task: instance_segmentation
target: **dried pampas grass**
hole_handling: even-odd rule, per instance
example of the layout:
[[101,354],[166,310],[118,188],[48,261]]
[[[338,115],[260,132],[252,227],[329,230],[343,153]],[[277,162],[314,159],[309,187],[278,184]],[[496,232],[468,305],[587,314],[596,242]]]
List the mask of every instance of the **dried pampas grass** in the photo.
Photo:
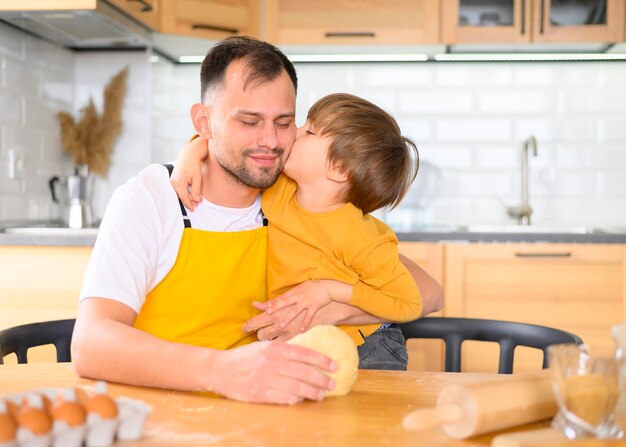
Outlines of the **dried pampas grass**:
[[115,143],[121,132],[123,126],[121,114],[126,90],[126,84],[128,73],[128,66],[114,76],[105,87],[103,111],[100,116],[92,99],[81,111],[82,117],[77,123],[72,116],[65,112],[59,112],[62,144],[64,151],[72,156],[75,166],[86,165],[91,172],[106,177],[110,166],[112,153]]

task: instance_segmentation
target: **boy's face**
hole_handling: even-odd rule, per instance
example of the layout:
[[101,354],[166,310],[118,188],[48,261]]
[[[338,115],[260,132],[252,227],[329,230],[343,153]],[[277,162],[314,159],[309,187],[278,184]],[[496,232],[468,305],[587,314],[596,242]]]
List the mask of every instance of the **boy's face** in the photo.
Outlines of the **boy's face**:
[[272,185],[280,173],[295,138],[295,90],[289,76],[284,71],[274,80],[254,83],[244,86],[246,67],[241,61],[234,61],[229,66],[225,74],[224,85],[215,94],[210,106],[210,122],[211,136],[209,141],[210,155],[215,158],[227,174],[249,187],[263,189]]
[[312,183],[327,177],[329,167],[328,158],[328,151],[333,138],[329,136],[321,136],[313,124],[308,119],[304,126],[297,129],[296,138],[284,168],[284,173],[298,183]]

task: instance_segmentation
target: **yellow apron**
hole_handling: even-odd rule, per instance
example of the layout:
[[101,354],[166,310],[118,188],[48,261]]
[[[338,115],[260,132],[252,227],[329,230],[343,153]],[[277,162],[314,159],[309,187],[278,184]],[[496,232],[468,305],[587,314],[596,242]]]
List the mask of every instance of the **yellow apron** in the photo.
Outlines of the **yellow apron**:
[[267,294],[267,226],[258,229],[236,232],[214,232],[185,228],[175,265],[165,278],[149,293],[134,325],[137,328],[169,341],[219,349],[228,349],[256,341],[256,334],[247,335],[242,332],[242,324],[259,313],[252,305],[252,301],[266,301]]

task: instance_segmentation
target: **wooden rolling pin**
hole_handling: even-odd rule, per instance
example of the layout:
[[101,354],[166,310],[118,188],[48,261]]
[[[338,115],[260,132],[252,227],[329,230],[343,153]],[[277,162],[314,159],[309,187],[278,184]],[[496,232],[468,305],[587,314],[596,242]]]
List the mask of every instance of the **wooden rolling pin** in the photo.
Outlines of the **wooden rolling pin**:
[[552,377],[548,369],[537,373],[529,373],[513,375],[467,385],[451,385],[443,389],[438,396],[436,407],[416,410],[406,415],[403,420],[403,427],[409,431],[416,431],[440,425],[449,436],[461,439],[550,418],[556,414],[557,407],[552,388]]

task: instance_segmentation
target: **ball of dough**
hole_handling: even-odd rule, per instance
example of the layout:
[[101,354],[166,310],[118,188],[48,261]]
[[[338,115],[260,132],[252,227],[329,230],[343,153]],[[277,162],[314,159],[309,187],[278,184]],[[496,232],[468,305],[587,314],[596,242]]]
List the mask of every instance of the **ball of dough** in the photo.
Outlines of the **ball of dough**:
[[326,391],[326,397],[335,396],[341,396],[350,392],[358,374],[358,367],[359,361],[357,349],[351,337],[342,330],[332,325],[322,325],[314,327],[307,331],[292,338],[288,343],[303,346],[319,352],[331,358],[337,362],[338,366],[338,370],[333,373],[326,373],[336,381],[336,386],[334,390],[330,391]]

